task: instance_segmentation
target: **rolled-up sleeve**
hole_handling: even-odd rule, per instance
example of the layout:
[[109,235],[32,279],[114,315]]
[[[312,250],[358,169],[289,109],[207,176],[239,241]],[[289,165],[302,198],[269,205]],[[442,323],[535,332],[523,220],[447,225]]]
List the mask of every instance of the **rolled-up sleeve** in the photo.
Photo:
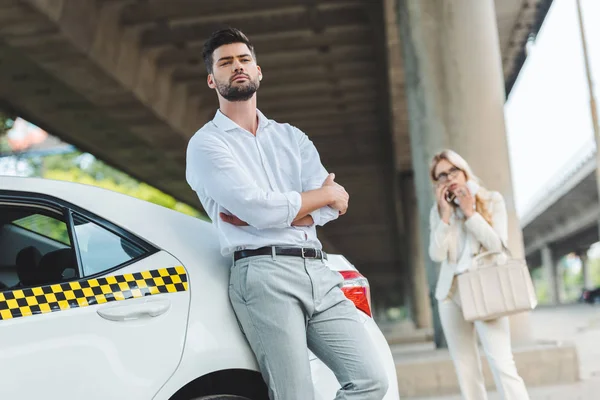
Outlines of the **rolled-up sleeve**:
[[293,191],[283,193],[270,191],[266,191],[255,184],[253,180],[236,161],[227,145],[218,139],[207,135],[200,140],[191,141],[187,150],[187,158],[186,175],[188,183],[193,190],[199,193],[201,191],[237,217],[257,229],[281,228],[290,227],[301,207],[302,201],[300,193]]
[[486,250],[496,252],[502,251],[503,243],[506,244],[508,235],[507,218],[507,212],[504,199],[500,193],[494,192],[488,206],[492,206],[492,220],[493,226],[488,223],[481,214],[475,212],[470,218],[466,220],[465,225]]
[[[302,180],[302,192],[306,191],[315,190],[321,188],[328,175],[327,171],[322,164],[317,150],[313,143],[305,133],[294,127],[293,127],[299,145],[302,164],[301,172]],[[322,226],[329,222],[339,218],[339,211],[328,206],[325,206],[310,213],[316,225]]]

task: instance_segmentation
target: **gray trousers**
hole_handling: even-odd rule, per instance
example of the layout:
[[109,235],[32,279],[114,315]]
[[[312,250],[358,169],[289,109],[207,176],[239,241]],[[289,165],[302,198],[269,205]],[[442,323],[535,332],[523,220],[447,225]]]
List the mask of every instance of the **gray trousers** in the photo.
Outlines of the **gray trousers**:
[[263,378],[268,386],[270,400],[314,400],[314,390],[311,375],[308,348],[334,372],[341,386],[335,400],[381,400],[387,392],[387,379],[386,374],[364,325],[360,322],[354,305],[344,295],[340,288],[343,280],[340,274],[329,269],[325,261],[282,256],[257,256],[239,260],[233,265],[230,278],[229,293],[232,304],[241,327],[258,361]]

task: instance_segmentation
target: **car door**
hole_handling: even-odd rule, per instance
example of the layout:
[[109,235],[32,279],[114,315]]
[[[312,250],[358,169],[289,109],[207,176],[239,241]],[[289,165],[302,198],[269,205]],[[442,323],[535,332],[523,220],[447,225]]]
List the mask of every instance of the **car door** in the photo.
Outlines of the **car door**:
[[[22,195],[17,198],[0,195],[0,215],[7,215],[13,208],[29,210],[29,222],[0,220],[11,233],[9,240],[0,241],[1,246],[19,246],[27,238],[27,247],[18,250],[16,255],[34,252],[36,240],[46,244],[39,261],[27,264],[22,256],[17,267],[21,279],[19,284],[0,292],[0,397],[10,399],[151,399],[177,368],[182,355],[187,324],[190,296],[185,268],[175,257],[145,242],[135,235],[82,210],[63,204],[57,199],[39,199]],[[30,220],[38,214],[52,220],[50,233],[31,225]],[[59,225],[64,239],[55,241],[52,237]]]

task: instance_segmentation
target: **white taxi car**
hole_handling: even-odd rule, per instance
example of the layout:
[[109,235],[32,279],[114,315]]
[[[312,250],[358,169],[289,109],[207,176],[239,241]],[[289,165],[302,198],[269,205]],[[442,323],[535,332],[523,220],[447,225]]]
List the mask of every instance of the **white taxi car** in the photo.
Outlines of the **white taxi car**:
[[[106,190],[79,184],[31,178],[0,177],[0,382],[0,394],[3,399],[20,400],[56,399],[65,400],[124,399],[189,400],[193,399],[246,400],[267,400],[267,392],[252,352],[238,326],[228,298],[229,269],[231,261],[221,257],[215,231],[210,223],[147,202]],[[399,399],[395,367],[389,347],[370,315],[369,284],[343,256],[330,255],[329,265],[346,277],[345,293],[354,303],[388,372],[389,388],[386,400]],[[339,385],[331,371],[311,353],[311,364],[316,397],[323,400],[334,398]]]

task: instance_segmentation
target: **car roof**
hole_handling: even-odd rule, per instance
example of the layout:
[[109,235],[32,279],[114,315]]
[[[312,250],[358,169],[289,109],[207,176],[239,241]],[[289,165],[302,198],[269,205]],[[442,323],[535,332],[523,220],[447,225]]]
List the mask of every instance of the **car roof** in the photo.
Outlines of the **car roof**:
[[160,247],[168,249],[172,234],[171,229],[190,229],[211,236],[217,236],[211,223],[147,201],[106,189],[79,183],[39,178],[31,178],[0,176],[0,189],[5,190],[27,192],[51,196],[58,198],[80,207],[133,233]]

